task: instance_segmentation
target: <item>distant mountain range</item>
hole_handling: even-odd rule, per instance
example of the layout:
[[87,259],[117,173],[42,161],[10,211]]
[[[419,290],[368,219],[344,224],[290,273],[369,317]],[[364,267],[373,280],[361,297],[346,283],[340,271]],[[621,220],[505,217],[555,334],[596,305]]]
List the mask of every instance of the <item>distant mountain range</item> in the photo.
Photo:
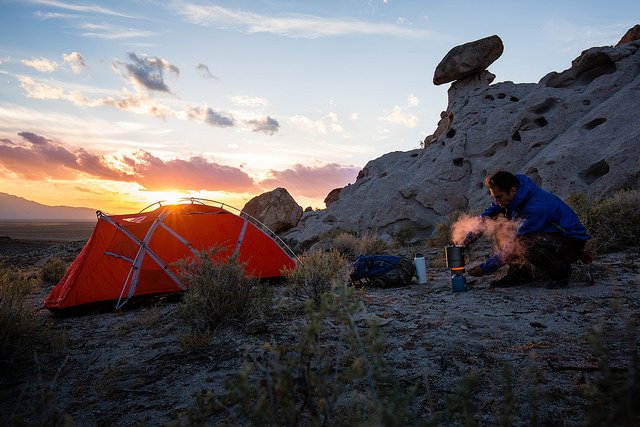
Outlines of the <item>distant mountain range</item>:
[[0,220],[21,220],[25,221],[38,220],[56,220],[79,221],[96,221],[96,210],[82,207],[56,206],[48,206],[13,195],[0,192]]

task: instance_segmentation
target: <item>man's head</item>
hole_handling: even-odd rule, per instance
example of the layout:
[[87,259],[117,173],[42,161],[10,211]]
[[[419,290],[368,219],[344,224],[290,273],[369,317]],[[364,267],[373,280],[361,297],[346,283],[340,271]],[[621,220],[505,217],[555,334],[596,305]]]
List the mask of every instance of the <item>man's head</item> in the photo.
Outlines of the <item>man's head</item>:
[[499,171],[486,178],[485,183],[486,187],[488,187],[491,194],[497,204],[504,207],[513,199],[520,186],[520,183],[516,176],[506,171]]

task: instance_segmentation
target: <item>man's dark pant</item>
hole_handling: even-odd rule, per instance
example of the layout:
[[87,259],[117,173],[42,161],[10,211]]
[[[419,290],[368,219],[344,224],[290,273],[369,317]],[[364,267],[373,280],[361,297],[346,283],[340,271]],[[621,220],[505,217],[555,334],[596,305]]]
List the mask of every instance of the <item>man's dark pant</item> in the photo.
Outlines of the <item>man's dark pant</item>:
[[540,233],[538,234],[528,235],[520,238],[523,250],[523,255],[527,262],[539,269],[546,272],[552,280],[568,280],[571,275],[572,270],[570,264],[580,259],[583,250],[585,246],[585,242],[580,240],[570,238],[565,236],[560,233]]

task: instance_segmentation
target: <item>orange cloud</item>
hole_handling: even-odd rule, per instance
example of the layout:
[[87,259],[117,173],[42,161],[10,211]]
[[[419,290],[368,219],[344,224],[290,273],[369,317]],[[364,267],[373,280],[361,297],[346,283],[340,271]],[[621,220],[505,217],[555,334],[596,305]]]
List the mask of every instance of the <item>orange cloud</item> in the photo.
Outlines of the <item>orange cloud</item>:
[[350,165],[346,166],[333,163],[320,166],[305,166],[301,164],[296,164],[291,168],[282,171],[270,170],[269,177],[259,184],[264,188],[269,188],[284,187],[291,193],[312,198],[321,197],[325,196],[330,191],[335,188],[342,187],[347,183],[354,181],[360,169]]
[[196,190],[242,192],[249,192],[256,189],[252,178],[241,169],[222,165],[212,162],[201,156],[194,156],[187,160],[177,159],[165,161],[144,150],[139,150],[134,156],[119,158],[121,168],[117,168],[103,155],[92,153],[83,148],[68,148],[60,143],[31,132],[21,132],[22,143],[15,143],[9,139],[0,139],[0,168],[27,180],[57,179],[64,180],[76,180],[81,173],[100,179],[136,183],[148,190],[158,191],[171,190]]

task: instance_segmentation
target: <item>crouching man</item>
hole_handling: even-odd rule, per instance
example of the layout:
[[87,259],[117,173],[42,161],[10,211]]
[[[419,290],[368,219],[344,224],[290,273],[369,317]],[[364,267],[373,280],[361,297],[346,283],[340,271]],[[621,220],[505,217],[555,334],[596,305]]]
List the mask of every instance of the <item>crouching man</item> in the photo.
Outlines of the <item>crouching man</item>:
[[[488,177],[485,182],[494,201],[481,215],[485,221],[503,215],[509,220],[521,221],[517,227],[516,242],[517,251],[499,250],[480,265],[472,266],[468,271],[469,275],[478,277],[494,273],[505,264],[509,265],[507,274],[502,279],[492,281],[489,286],[502,288],[525,284],[533,281],[528,263],[547,273],[550,279],[547,288],[553,289],[566,287],[572,272],[571,263],[580,259],[589,235],[573,210],[557,196],[539,187],[529,178],[520,174],[514,175],[506,171],[499,171]],[[470,233],[465,241],[465,245],[477,239],[480,235]]]

